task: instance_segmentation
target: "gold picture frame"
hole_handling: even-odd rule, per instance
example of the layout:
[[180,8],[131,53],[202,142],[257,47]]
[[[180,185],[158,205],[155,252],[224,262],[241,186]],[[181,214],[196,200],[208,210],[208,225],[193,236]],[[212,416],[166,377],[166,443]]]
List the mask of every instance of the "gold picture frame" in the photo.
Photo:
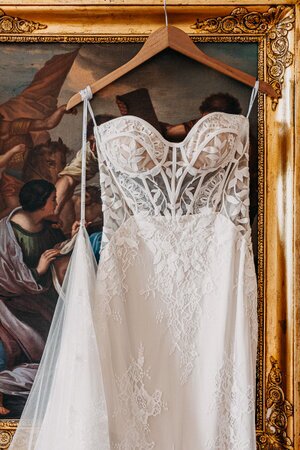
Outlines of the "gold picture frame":
[[[259,327],[257,403],[257,449],[300,449],[299,426],[299,393],[298,384],[300,369],[298,344],[300,339],[299,279],[300,265],[297,258],[299,227],[300,221],[297,217],[299,201],[299,190],[297,186],[297,176],[300,165],[299,152],[295,144],[299,127],[298,111],[299,97],[295,81],[299,70],[295,46],[299,19],[299,6],[295,0],[288,3],[281,1],[275,6],[271,6],[266,2],[256,1],[250,6],[243,0],[237,6],[236,1],[186,1],[183,5],[177,0],[168,5],[169,23],[179,27],[190,35],[195,42],[256,42],[258,46],[258,76],[273,85],[279,96],[276,101],[259,94],[258,109],[259,175],[258,250],[258,307]],[[164,16],[162,6],[158,0],[142,2],[139,7],[134,1],[111,2],[109,6],[105,0],[74,6],[67,1],[62,7],[60,1],[52,0],[45,6],[40,2],[19,1],[7,0],[0,8],[0,43],[42,43],[46,42],[83,43],[113,43],[142,42],[153,31],[164,24]],[[17,425],[17,420],[2,420],[0,422],[0,450],[8,448]]]

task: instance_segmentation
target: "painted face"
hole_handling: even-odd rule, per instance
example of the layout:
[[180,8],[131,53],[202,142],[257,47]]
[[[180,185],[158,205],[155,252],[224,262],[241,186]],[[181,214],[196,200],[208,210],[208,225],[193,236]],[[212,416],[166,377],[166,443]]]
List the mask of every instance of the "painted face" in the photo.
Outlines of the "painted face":
[[57,206],[56,195],[56,191],[53,191],[50,195],[46,202],[46,203],[43,208],[42,208],[45,214],[45,218],[46,217],[53,215],[56,207]]

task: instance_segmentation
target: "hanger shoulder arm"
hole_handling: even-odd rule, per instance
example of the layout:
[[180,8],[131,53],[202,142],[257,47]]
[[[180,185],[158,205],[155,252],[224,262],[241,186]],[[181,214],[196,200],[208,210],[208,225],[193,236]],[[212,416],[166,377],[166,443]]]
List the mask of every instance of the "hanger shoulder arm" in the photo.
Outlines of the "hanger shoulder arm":
[[[255,77],[243,71],[228,65],[225,63],[209,56],[202,52],[198,53],[190,50],[192,49],[188,49],[184,52],[180,51],[190,58],[195,60],[213,69],[247,85],[253,87],[256,81]],[[275,99],[278,95],[271,85],[263,81],[259,81],[259,90]]]
[[[143,46],[142,48],[133,58],[123,65],[96,81],[90,86],[93,94],[94,94],[132,70],[142,64],[149,59],[166,48],[167,46],[164,41],[159,39],[155,38]],[[67,104],[67,111],[78,105],[82,101],[79,92],[71,97]]]
[[[253,88],[256,80],[254,76],[228,65],[225,63],[209,56],[200,49],[196,45],[188,35],[180,29],[176,27],[172,26],[168,27],[169,45],[172,49],[213,69],[237,80]],[[259,90],[268,95],[274,98],[278,98],[278,95],[271,85],[260,80],[259,86]]]
[[[90,86],[92,93],[94,94],[122,76],[123,75],[133,69],[137,66],[136,62],[133,57],[132,59],[122,66],[121,66],[93,83]],[[67,104],[66,110],[69,110],[81,103],[81,98],[80,93],[77,93],[71,97]]]
[[[139,52],[129,61],[120,67],[96,81],[91,86],[92,93],[94,94],[116,80],[148,60],[168,47],[215,70],[239,81],[249,86],[254,86],[256,80],[255,77],[235,68],[207,55],[199,49],[185,32],[176,27],[170,26],[160,28],[151,34]],[[271,85],[260,80],[259,86],[259,90],[272,97],[277,99],[278,95]],[[67,111],[82,102],[81,97],[79,92],[71,97],[67,105]]]

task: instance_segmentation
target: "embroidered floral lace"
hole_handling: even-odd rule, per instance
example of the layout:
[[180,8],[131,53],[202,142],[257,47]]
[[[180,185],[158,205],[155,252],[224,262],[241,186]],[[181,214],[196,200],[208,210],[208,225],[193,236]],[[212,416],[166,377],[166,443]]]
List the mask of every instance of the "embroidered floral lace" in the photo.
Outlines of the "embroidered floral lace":
[[147,449],[182,450],[209,449],[214,450],[255,449],[254,394],[257,329],[256,308],[256,281],[252,254],[248,211],[249,201],[249,182],[248,163],[249,135],[248,119],[243,116],[212,112],[198,121],[182,143],[167,142],[150,124],[135,116],[123,116],[101,125],[96,132],[104,217],[104,234],[100,264],[98,271],[95,317],[97,325],[108,411],[112,447],[120,450]]

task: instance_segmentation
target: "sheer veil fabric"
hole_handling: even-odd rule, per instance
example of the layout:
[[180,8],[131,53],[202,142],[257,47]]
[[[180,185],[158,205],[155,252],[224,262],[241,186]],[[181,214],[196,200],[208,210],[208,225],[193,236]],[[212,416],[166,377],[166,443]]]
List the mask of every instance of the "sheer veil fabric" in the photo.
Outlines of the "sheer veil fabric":
[[[10,449],[18,450],[255,450],[255,372],[257,339],[256,280],[251,243],[251,234],[248,211],[249,199],[249,122],[247,117],[215,112],[200,119],[181,143],[169,143],[147,122],[135,116],[123,116],[95,127],[104,218],[101,256],[97,274],[87,235],[82,222],[39,370],[13,442]],[[92,114],[87,93],[84,93],[84,130],[88,108]],[[257,84],[251,97],[250,110],[257,92]],[[83,153],[83,194],[85,185]],[[83,132],[83,150],[87,138]]]
[[[97,340],[93,321],[94,293],[96,281],[96,264],[87,233],[84,226],[85,168],[83,163],[81,200],[83,198],[81,213],[81,224],[58,301],[42,359],[31,391],[10,448],[12,450],[109,450],[108,429],[106,408]],[[83,118],[83,150],[86,144],[87,104],[88,92],[83,92],[84,99]]]

